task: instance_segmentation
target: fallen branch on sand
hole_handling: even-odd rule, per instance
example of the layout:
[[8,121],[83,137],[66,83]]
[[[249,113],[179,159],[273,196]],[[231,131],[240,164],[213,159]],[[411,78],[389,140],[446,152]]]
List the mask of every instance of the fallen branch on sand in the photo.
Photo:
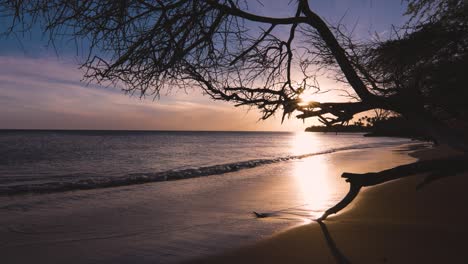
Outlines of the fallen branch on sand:
[[343,173],[342,176],[346,181],[350,183],[350,190],[344,198],[334,206],[325,211],[325,213],[316,221],[324,221],[329,215],[338,213],[353,201],[357,196],[362,187],[373,186],[393,180],[424,173],[431,173],[416,187],[419,189],[432,182],[440,179],[458,174],[468,170],[468,157],[464,155],[447,159],[418,161],[410,164],[398,166],[394,168],[376,172],[360,174],[350,173]]

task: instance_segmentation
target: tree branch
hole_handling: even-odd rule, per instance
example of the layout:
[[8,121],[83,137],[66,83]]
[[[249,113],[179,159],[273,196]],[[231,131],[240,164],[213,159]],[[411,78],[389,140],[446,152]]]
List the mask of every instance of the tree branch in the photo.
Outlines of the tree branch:
[[354,89],[360,98],[364,101],[371,101],[374,96],[369,92],[367,88],[354,69],[351,63],[347,57],[343,49],[340,45],[335,37],[327,25],[316,13],[312,12],[310,8],[307,0],[300,0],[300,5],[301,3],[303,13],[307,16],[307,23],[316,29],[329,48],[352,88]]
[[350,189],[348,193],[339,203],[325,211],[325,213],[317,220],[320,221],[325,220],[330,214],[335,214],[343,209],[353,201],[358,194],[362,187],[366,187],[373,186],[393,180],[407,177],[423,173],[431,173],[422,183],[417,186],[417,189],[437,179],[455,175],[464,172],[468,170],[468,157],[465,155],[438,160],[428,160],[420,161],[377,172],[360,174],[350,173],[343,173],[341,177],[346,178],[346,181],[350,183]]
[[278,25],[282,24],[285,25],[296,23],[306,23],[306,17],[295,17],[279,18],[267,17],[261,16],[246,12],[240,9],[234,5],[228,6],[220,3],[216,0],[206,0],[206,2],[215,8],[228,14],[246,19],[250,21]]
[[328,103],[311,102],[305,105],[299,105],[297,109],[303,113],[295,117],[302,119],[313,117],[321,117],[327,114],[331,114],[337,118],[333,120],[328,125],[334,125],[332,124],[346,122],[352,119],[355,114],[376,108],[380,108],[378,106],[370,103],[360,102]]

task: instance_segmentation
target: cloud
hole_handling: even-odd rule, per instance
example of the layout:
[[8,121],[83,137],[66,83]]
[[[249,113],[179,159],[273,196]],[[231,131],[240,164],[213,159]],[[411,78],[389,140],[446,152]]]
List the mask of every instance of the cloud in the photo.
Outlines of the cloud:
[[215,102],[204,96],[198,91],[193,91],[188,94],[181,92],[171,94],[155,101],[126,95],[117,89],[101,87],[96,85],[87,85],[80,81],[83,73],[77,69],[77,65],[69,61],[60,61],[56,58],[35,58],[0,56],[0,128],[74,129],[118,129],[181,130],[301,130],[305,127],[300,121],[291,121],[284,125],[280,125],[279,119],[273,119],[258,123],[259,113],[253,110],[248,112],[245,108],[236,108],[226,102]]

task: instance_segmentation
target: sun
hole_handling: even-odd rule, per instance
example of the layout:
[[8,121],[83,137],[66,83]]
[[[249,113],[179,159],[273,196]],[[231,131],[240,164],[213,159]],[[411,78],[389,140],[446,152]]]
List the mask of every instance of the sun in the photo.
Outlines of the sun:
[[316,102],[317,100],[317,94],[309,91],[309,92],[306,91],[302,93],[298,96],[299,101],[298,104],[300,106],[306,106],[310,104],[312,102]]

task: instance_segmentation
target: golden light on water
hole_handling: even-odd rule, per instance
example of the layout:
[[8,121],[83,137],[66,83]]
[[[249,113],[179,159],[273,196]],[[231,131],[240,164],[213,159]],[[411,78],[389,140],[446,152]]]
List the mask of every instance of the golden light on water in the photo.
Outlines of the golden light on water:
[[[317,155],[310,157],[295,161],[293,170],[294,178],[296,182],[298,191],[305,205],[304,207],[312,218],[317,218],[325,211],[332,197],[333,193],[328,171],[329,162],[326,159],[326,155]],[[311,145],[319,143],[313,133],[298,133],[293,143],[293,151],[299,154],[306,153],[310,153],[314,151],[314,147]]]
[[310,153],[314,152],[317,148],[318,140],[317,136],[313,133],[303,132],[297,132],[292,140],[291,145],[293,155],[298,155]]

